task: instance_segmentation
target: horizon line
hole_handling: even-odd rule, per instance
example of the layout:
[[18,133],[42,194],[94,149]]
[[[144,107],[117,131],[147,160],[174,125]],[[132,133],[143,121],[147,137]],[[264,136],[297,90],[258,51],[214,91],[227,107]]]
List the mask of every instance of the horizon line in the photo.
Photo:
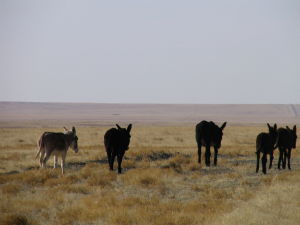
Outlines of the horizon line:
[[44,104],[105,104],[132,105],[300,105],[300,103],[151,103],[133,102],[75,102],[69,101],[71,102],[65,101],[60,101],[62,102],[54,101],[12,101],[0,100],[0,103],[25,103]]

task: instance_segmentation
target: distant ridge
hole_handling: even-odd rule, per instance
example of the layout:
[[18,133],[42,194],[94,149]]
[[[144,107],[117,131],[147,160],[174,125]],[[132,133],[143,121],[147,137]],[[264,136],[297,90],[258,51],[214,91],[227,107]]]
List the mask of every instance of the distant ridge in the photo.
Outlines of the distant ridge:
[[124,123],[129,122],[142,125],[147,125],[151,124],[156,125],[160,124],[165,125],[194,124],[199,121],[204,120],[211,120],[219,122],[226,121],[233,125],[254,124],[260,124],[268,122],[272,123],[293,124],[300,124],[300,105],[280,104],[117,104],[95,103],[38,103],[16,102],[0,102],[0,127],[41,126],[55,126],[63,124],[72,124],[82,126],[102,126],[111,125],[117,122]]

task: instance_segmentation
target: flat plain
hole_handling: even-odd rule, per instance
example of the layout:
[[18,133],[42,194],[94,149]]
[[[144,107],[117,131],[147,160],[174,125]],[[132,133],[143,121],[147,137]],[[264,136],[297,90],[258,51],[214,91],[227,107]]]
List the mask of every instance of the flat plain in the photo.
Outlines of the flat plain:
[[[40,169],[34,155],[37,151],[36,142],[43,131],[63,131],[62,127],[76,122],[57,118],[56,123],[36,120],[22,121],[12,118],[11,123],[3,122],[0,129],[0,224],[114,224],[134,224],[189,225],[198,224],[229,225],[278,224],[295,225],[300,223],[300,156],[298,147],[292,151],[292,170],[277,170],[278,150],[276,150],[273,168],[267,171],[268,175],[263,175],[261,171],[255,173],[256,158],[255,151],[255,139],[258,132],[267,132],[267,126],[263,124],[239,121],[225,128],[217,166],[206,167],[202,161],[201,165],[197,163],[197,149],[195,139],[195,125],[191,122],[170,121],[169,124],[161,124],[156,121],[133,124],[131,144],[123,162],[123,173],[119,176],[116,171],[109,172],[103,142],[103,136],[106,130],[114,125],[114,119],[108,124],[108,118],[102,120],[100,115],[96,124],[77,124],[77,134],[79,138],[79,151],[76,155],[70,148],[68,152],[65,176],[61,175],[60,168],[53,169],[53,157],[48,162],[48,168]],[[127,125],[127,121],[119,120],[121,126]]]

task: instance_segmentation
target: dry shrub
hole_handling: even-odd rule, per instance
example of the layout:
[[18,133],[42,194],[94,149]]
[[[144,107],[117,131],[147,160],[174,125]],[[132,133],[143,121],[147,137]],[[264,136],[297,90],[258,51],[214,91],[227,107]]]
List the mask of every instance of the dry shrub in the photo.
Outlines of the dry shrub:
[[65,184],[74,184],[81,181],[81,180],[78,176],[73,174],[70,174],[59,178],[62,182],[60,183]]
[[161,183],[158,188],[159,193],[162,195],[166,195],[168,193],[169,189],[169,188],[165,183]]
[[87,184],[91,186],[102,186],[100,187],[108,186],[112,186],[112,182],[117,180],[117,175],[115,172],[107,170],[101,170],[101,172],[97,173],[92,173],[87,179]]
[[[177,154],[176,156],[172,158],[167,162],[160,167],[163,168],[170,168],[174,170],[174,171],[178,173],[182,173],[183,171],[183,167],[185,167],[187,166],[189,170],[191,169],[190,162],[191,164],[191,159],[190,155]],[[196,168],[195,164],[192,169],[196,170]],[[199,165],[197,168],[198,169],[199,169]]]
[[171,225],[189,225],[196,224],[196,218],[195,213],[199,215],[199,210],[192,212],[186,209],[186,204],[178,201],[159,202],[155,204],[152,204],[155,202],[147,201],[147,205],[137,206],[138,215],[140,215],[140,219],[141,223],[139,224],[145,224],[166,225],[164,224]]
[[186,216],[179,216],[179,218],[176,218],[175,223],[175,224],[180,225],[190,225],[194,224],[194,218]]
[[211,188],[209,192],[209,194],[212,198],[220,200],[229,199],[231,198],[233,193],[231,192],[226,191],[228,190],[224,190],[217,188]]
[[138,152],[140,153],[136,155],[136,159],[142,159],[146,161],[153,161],[166,160],[174,156],[174,154],[167,150],[165,151],[160,150],[158,151],[154,151],[150,147],[148,151],[145,150],[148,148],[145,148],[141,151]]
[[242,179],[242,175],[238,173],[234,172],[226,174],[227,179],[228,178],[235,179]]
[[244,179],[241,181],[240,182],[243,186],[247,186],[244,188],[253,188],[257,186],[261,183],[260,180],[256,179]]
[[117,205],[112,208],[108,206],[107,211],[108,224],[125,224],[123,225],[132,224],[151,224],[164,225],[168,224],[181,225],[193,224],[193,219],[188,217],[184,215],[179,215],[182,208],[182,204],[178,201],[174,201],[163,203],[156,198],[147,199],[143,198],[137,198],[130,197],[126,198],[120,198]]
[[40,170],[36,170],[25,172],[21,174],[18,175],[21,176],[22,181],[27,184],[33,186],[41,185],[45,183],[48,179],[52,178],[56,178],[60,175],[60,171],[55,171],[51,169],[44,169]]
[[177,155],[169,161],[176,163],[177,164],[183,165],[184,164],[189,164],[191,161],[191,159],[189,155],[185,155],[179,154]]
[[90,174],[98,173],[100,176],[101,171],[105,170],[106,172],[108,169],[107,165],[103,166],[105,165],[101,165],[98,163],[89,163],[87,164],[80,170],[78,175],[80,179],[87,179],[92,175]]
[[74,184],[81,181],[78,175],[71,174],[67,174],[69,175],[66,175],[58,177],[51,178],[45,181],[45,185],[48,186],[53,186],[65,184]]
[[163,141],[165,139],[161,137],[154,137],[153,140],[156,141]]
[[144,186],[148,186],[157,184],[157,178],[156,178],[152,176],[146,175],[145,177],[141,177],[139,180],[140,183]]
[[61,180],[56,178],[51,178],[45,181],[45,186],[48,186],[53,187],[57,185],[60,185],[61,184]]
[[9,175],[4,175],[7,177],[3,178],[3,181],[8,182],[14,181],[18,182],[32,186],[36,186],[43,185],[48,179],[57,178],[60,174],[60,173],[51,169],[42,169],[38,170],[34,170],[26,171],[22,173],[18,173]]
[[0,184],[3,184],[9,181],[9,176],[7,175],[1,174],[0,177]]
[[137,216],[133,214],[128,212],[128,210],[120,209],[120,211],[115,215],[110,217],[108,221],[110,223],[108,224],[123,225],[137,225],[139,224],[139,220]]
[[194,200],[189,202],[184,205],[184,209],[183,210],[187,212],[192,213],[203,212],[208,209],[208,203],[209,205],[208,201]]
[[122,199],[122,206],[132,208],[130,207],[135,207],[137,205],[143,205],[144,200],[138,197],[129,197]]
[[203,189],[197,185],[192,185],[191,189],[194,191],[199,192],[203,191]]
[[188,168],[189,171],[200,171],[201,167],[202,169],[202,164],[200,164],[196,162],[192,162],[190,163],[189,163],[187,168]]
[[6,184],[2,186],[1,189],[2,193],[5,194],[15,194],[21,191],[22,190],[22,186],[19,184]]
[[175,137],[174,140],[178,142],[184,142],[184,139],[180,137]]
[[75,207],[71,206],[67,208],[66,208],[62,211],[57,213],[58,221],[59,219],[60,224],[66,224],[70,225],[73,224],[77,224],[79,221],[83,216],[82,214],[83,212],[79,207]]
[[274,179],[272,175],[265,175],[260,179],[265,183],[263,184],[270,185],[271,185],[273,180]]
[[80,185],[59,185],[61,186],[57,186],[54,190],[55,192],[60,191],[68,193],[84,194],[88,194],[89,192],[88,188]]
[[3,216],[3,214],[0,219],[0,224],[3,225],[28,225],[33,224],[31,221],[30,223],[26,216],[22,215],[18,215],[12,214],[11,215],[7,215]]
[[161,164],[161,168],[166,169],[171,169],[176,172],[178,173],[182,173],[183,170],[181,164],[175,162],[175,161],[172,160],[168,162],[162,165]]
[[231,159],[234,158],[238,157],[245,156],[245,152],[244,151],[240,149],[235,149],[237,148],[233,146],[230,148],[231,149],[226,151],[226,149],[223,151],[227,153],[223,155],[225,155],[229,158]]
[[58,219],[61,224],[85,224],[89,223],[93,221],[97,221],[97,224],[103,224],[103,220],[107,220],[111,217],[115,216],[112,211],[119,208],[118,202],[115,197],[108,192],[104,194],[100,193],[97,195],[93,194],[82,198],[73,205],[63,209],[63,210],[58,213]]
[[293,171],[285,170],[287,171],[283,171],[274,176],[274,181],[287,182],[292,182],[297,181],[298,171]]
[[140,185],[144,187],[151,187],[159,185],[163,183],[162,181],[162,177],[163,173],[162,171],[156,168],[142,168],[140,169],[132,170],[127,172],[122,178],[125,183],[127,184],[131,184]]
[[123,160],[122,164],[122,168],[130,169],[135,168],[136,168],[136,162],[133,160],[129,160],[131,159],[127,160]]
[[15,161],[23,160],[25,158],[23,157],[27,155],[26,154],[14,153],[10,153],[12,154],[2,155],[0,158],[0,160],[4,160],[6,161],[10,160]]
[[235,197],[237,199],[244,200],[242,201],[247,201],[255,196],[255,193],[253,193],[253,190],[251,190],[243,188],[242,190],[242,188],[240,189],[235,190],[234,198]]

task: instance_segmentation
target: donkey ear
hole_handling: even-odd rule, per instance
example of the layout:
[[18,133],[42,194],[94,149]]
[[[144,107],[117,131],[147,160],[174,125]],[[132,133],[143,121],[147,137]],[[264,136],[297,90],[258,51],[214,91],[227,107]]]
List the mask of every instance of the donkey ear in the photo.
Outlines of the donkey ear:
[[74,126],[73,125],[72,130],[73,134],[76,134],[76,130]]
[[117,123],[116,125],[119,130],[121,130],[121,128]]
[[65,127],[63,127],[66,132],[70,131]]
[[268,122],[267,125],[270,130],[272,128]]
[[224,122],[221,127],[221,131],[222,130],[226,127],[227,122]]
[[133,124],[129,124],[127,128],[127,132],[129,133],[131,131],[132,125]]
[[293,130],[296,134],[297,127],[296,129],[296,125],[294,125]]
[[292,130],[287,126],[285,127],[289,130]]
[[275,131],[277,128],[277,124],[275,122],[274,127]]

